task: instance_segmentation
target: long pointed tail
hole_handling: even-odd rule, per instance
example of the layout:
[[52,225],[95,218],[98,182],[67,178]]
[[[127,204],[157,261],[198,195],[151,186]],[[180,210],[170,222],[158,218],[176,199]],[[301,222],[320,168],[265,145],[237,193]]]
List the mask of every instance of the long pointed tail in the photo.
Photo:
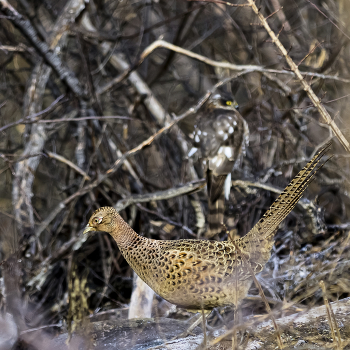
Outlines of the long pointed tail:
[[271,206],[255,226],[249,232],[247,236],[253,237],[255,236],[266,239],[275,234],[276,231],[279,225],[293,209],[301,197],[306,188],[313,179],[316,173],[326,162],[318,166],[322,158],[330,148],[332,142],[328,142],[314,157],[293,179]]

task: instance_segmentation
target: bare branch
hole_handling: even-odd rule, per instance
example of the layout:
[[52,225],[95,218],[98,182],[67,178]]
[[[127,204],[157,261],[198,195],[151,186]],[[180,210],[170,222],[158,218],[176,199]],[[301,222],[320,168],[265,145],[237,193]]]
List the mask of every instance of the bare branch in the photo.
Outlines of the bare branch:
[[[165,48],[187,56],[212,66],[216,67],[240,72],[243,71],[247,74],[253,72],[263,72],[290,75],[294,75],[294,73],[287,70],[266,69],[261,66],[251,65],[237,65],[232,63],[215,61],[204,56],[192,52],[162,40],[157,40],[150,45],[144,50],[136,64],[129,69],[124,71],[124,72],[97,90],[97,94],[101,94],[123,81],[126,78],[136,69],[140,66],[145,59],[155,50],[159,48]],[[312,76],[324,79],[330,79],[346,83],[350,83],[350,79],[346,79],[335,76],[325,75],[312,72],[299,72],[300,75]]]
[[160,191],[152,193],[139,195],[130,196],[125,199],[118,201],[114,208],[118,211],[120,211],[135,203],[142,203],[157,200],[161,200],[173,198],[182,195],[194,192],[199,190],[205,186],[205,181],[203,178],[202,180],[194,181],[184,185],[174,188],[169,189],[164,191]]

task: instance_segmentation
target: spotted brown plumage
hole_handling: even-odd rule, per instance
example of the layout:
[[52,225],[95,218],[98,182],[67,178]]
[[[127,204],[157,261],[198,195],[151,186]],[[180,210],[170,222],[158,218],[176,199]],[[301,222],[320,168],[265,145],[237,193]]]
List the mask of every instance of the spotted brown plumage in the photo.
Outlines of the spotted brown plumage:
[[194,148],[190,151],[190,155],[198,151],[198,156],[201,160],[203,164],[203,169],[207,179],[208,201],[208,218],[209,230],[206,235],[209,238],[222,231],[224,220],[224,205],[225,197],[228,198],[231,181],[231,172],[239,163],[240,156],[244,153],[246,145],[248,144],[249,132],[248,125],[240,114],[235,108],[232,96],[228,96],[221,94],[216,94],[211,96],[205,105],[197,114],[193,122],[193,130],[190,136],[192,138]]
[[139,276],[145,282],[159,295],[170,302],[179,306],[190,310],[211,309],[218,306],[237,306],[246,295],[252,283],[251,269],[255,274],[261,271],[270,257],[274,235],[279,225],[295,206],[299,199],[319,168],[320,160],[329,148],[329,143],[305,166],[284,190],[256,225],[243,237],[233,243],[229,241],[219,242],[215,241],[182,239],[183,240],[158,240],[150,239],[140,236],[125,222],[113,207],[102,207],[93,213],[83,233],[91,231],[104,231],[110,233],[116,242],[122,254],[132,268]]

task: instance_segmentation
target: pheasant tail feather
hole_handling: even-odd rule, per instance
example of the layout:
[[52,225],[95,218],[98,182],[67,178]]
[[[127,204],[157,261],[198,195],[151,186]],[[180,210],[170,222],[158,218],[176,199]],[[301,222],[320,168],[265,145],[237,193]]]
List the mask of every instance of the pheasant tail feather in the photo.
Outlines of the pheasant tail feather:
[[279,225],[293,209],[301,197],[306,188],[313,179],[316,173],[325,163],[319,166],[318,166],[322,158],[329,149],[331,145],[331,141],[321,149],[305,167],[301,170],[284,190],[258,222],[247,235],[252,237],[257,235],[260,238],[268,238],[275,233]]

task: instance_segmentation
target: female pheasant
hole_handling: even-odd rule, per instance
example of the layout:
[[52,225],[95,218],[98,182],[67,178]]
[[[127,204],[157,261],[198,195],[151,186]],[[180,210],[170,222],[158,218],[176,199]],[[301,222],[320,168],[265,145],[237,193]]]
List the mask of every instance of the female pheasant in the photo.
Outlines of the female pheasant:
[[220,242],[214,241],[185,239],[179,240],[158,240],[150,239],[140,236],[127,224],[113,207],[102,207],[93,213],[83,233],[94,231],[103,231],[109,233],[113,237],[125,259],[140,278],[162,297],[172,303],[190,310],[209,310],[215,307],[228,305],[237,306],[246,295],[253,281],[251,270],[255,274],[259,273],[269,259],[273,243],[273,239],[279,225],[295,206],[308,185],[322,165],[318,165],[321,159],[331,146],[329,142],[296,176],[275,201],[255,226],[244,236],[233,243],[229,241]]

